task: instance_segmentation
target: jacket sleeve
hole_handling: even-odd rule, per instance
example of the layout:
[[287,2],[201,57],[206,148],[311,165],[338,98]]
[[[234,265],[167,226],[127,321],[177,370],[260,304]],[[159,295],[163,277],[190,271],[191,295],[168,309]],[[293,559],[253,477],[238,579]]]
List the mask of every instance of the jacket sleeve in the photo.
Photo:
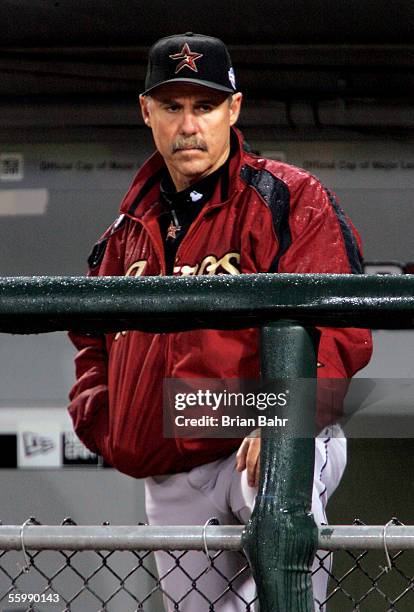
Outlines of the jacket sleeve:
[[[76,381],[69,395],[70,403],[68,409],[73,422],[74,430],[85,445],[92,451],[108,457],[108,365],[107,340],[105,335],[81,334],[71,330],[68,336],[78,351],[75,360],[75,369]],[[88,276],[115,276],[124,275],[123,255],[124,247],[124,239],[123,222],[118,219],[107,231],[95,246],[88,260],[89,266]]]
[[[289,222],[290,244],[279,260],[279,271],[295,273],[363,273],[360,237],[352,223],[341,208],[334,195],[328,191],[312,176],[300,188],[292,193]],[[342,402],[348,386],[345,379],[349,379],[369,362],[372,352],[372,340],[370,330],[359,328],[335,328],[325,327],[318,329],[321,333],[318,356],[318,378],[333,379],[334,397],[329,407],[320,397],[318,408],[318,423],[321,427],[338,417],[342,410]]]
[[69,394],[70,403],[68,409],[73,422],[74,430],[85,445],[93,452],[104,454],[102,449],[107,431],[108,391],[107,376],[107,356],[104,336],[96,336],[96,337],[69,332],[69,337],[78,351],[75,361],[76,375],[76,382]]

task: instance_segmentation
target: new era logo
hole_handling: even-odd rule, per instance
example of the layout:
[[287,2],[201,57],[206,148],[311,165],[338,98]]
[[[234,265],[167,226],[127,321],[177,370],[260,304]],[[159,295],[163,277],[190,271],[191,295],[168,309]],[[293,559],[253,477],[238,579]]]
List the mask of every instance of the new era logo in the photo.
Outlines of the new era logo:
[[25,456],[30,457],[36,455],[50,453],[55,447],[54,441],[49,438],[40,435],[36,433],[28,432],[23,433],[23,438],[24,450]]
[[63,451],[63,465],[97,465],[99,460],[97,455],[88,450],[82,443],[73,431],[66,431],[62,434],[63,438],[63,443],[62,447]]

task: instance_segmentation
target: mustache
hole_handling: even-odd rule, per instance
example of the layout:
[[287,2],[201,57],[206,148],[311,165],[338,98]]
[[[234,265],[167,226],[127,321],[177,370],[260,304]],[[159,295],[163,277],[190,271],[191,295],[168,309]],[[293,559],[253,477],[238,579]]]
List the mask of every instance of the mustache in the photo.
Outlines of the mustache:
[[207,146],[205,142],[201,139],[197,137],[193,136],[188,138],[179,138],[173,143],[172,148],[172,152],[174,153],[181,150],[192,149],[198,149],[203,151],[207,151]]

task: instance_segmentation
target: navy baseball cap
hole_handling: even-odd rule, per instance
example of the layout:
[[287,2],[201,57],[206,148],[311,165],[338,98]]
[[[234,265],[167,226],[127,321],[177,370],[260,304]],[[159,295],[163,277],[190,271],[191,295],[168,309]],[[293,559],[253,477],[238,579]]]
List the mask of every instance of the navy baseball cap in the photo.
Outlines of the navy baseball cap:
[[161,38],[150,48],[144,95],[148,94],[157,87],[165,83],[184,82],[201,85],[224,92],[233,93],[237,92],[234,71],[232,67],[229,53],[224,43],[218,38],[187,32],[188,33]]

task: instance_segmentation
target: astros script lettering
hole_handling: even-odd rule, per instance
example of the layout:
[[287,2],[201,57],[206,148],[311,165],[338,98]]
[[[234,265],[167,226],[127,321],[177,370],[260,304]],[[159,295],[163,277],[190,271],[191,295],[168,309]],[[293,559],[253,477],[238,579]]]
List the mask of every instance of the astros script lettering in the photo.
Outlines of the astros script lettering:
[[[193,275],[204,275],[227,274],[236,275],[240,274],[240,254],[236,252],[229,252],[218,258],[214,255],[209,255],[203,258],[200,264],[196,264],[193,266],[186,264],[174,267],[174,275],[188,276]],[[130,265],[124,276],[131,276],[136,277],[144,275],[144,271],[147,264],[147,260],[139,260]],[[121,331],[116,334],[115,341],[126,335],[128,331]]]

